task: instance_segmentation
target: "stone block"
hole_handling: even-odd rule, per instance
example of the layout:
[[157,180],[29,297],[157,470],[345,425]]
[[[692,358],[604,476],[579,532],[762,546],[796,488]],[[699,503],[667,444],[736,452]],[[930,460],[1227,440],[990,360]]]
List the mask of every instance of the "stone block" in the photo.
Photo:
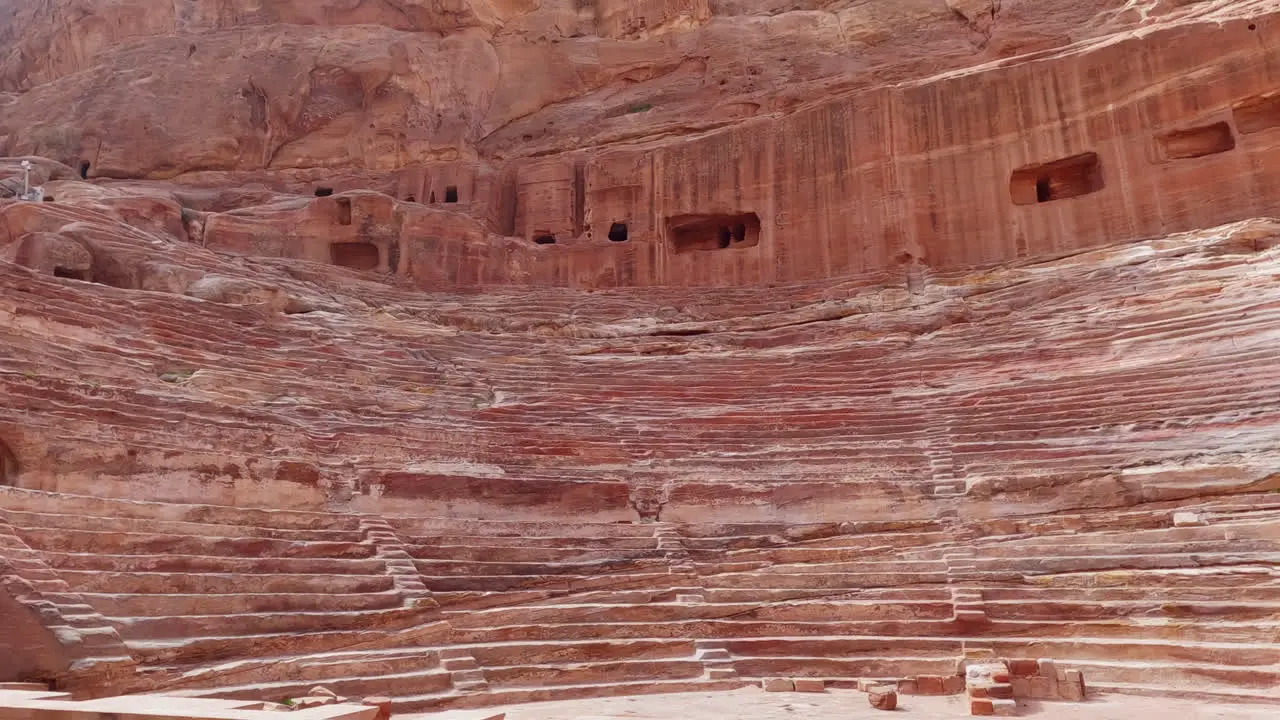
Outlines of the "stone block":
[[916,678],[917,694],[922,695],[940,695],[945,694],[944,680],[942,676],[932,675],[918,675]]
[[319,696],[309,696],[293,699],[293,707],[298,710],[302,710],[334,704],[337,704],[337,697],[328,695],[323,695]]
[[1032,676],[1040,674],[1039,669],[1039,662],[1034,659],[1014,659],[1007,662],[1010,673],[1014,678]]
[[987,687],[987,696],[994,699],[1013,699],[1014,696],[1013,687],[1010,683],[993,683]]
[[856,686],[857,690],[863,692],[867,692],[874,686],[885,684],[883,681],[866,678],[858,678]]
[[676,602],[684,604],[695,604],[704,602],[704,596],[691,594],[682,594],[676,596]]
[[726,667],[720,668],[709,668],[707,671],[707,678],[710,680],[728,680],[737,678],[738,674],[735,669]]
[[1078,670],[1068,670],[1064,672],[1063,678],[1058,684],[1058,695],[1061,699],[1075,701],[1084,701],[1086,697],[1086,689],[1083,677],[1082,672]]
[[957,674],[958,675],[943,676],[944,694],[956,694],[965,691],[965,676]]
[[1060,678],[1055,663],[1052,659],[1041,659],[1037,661],[1039,668],[1038,674],[1055,680]]
[[897,709],[897,691],[893,686],[885,685],[880,685],[871,687],[868,693],[869,704],[874,708],[889,711]]
[[994,715],[994,706],[991,699],[983,697],[971,697],[969,701],[971,715],[980,716],[987,716]]
[[[1055,679],[1039,676],[1035,676],[1027,679],[1028,689],[1021,695],[1035,699],[1057,699],[1059,695],[1058,688],[1059,681]],[[1015,696],[1020,695],[1015,690]]]
[[697,654],[697,659],[702,661],[717,660],[730,660],[732,657],[728,650],[722,649],[699,650]]
[[1012,699],[992,699],[993,714],[997,716],[1016,716],[1017,712],[1017,708],[1016,701]]
[[1202,526],[1207,524],[1204,516],[1196,512],[1181,511],[1183,512],[1174,512],[1172,518],[1174,527],[1189,527]]
[[368,706],[373,706],[378,708],[378,712],[373,720],[390,720],[391,715],[392,699],[388,697],[380,696],[367,697],[362,700],[362,704]]
[[1020,677],[1014,676],[1011,681],[1014,697],[1030,697],[1030,678],[1026,677]]
[[788,678],[764,678],[762,682],[763,689],[767,692],[787,692],[794,691],[794,684],[792,680]]
[[897,686],[897,690],[900,694],[909,695],[914,695],[919,694],[917,680],[913,678],[907,678],[898,681]]
[[808,678],[797,678],[793,680],[795,692],[803,692],[820,693],[825,692],[825,681],[822,679]]

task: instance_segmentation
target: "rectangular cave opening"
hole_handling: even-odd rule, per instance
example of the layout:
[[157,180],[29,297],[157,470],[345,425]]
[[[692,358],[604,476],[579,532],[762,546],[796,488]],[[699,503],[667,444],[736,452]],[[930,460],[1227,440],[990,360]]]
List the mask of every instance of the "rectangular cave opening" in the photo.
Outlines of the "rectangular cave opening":
[[459,201],[458,190],[456,186],[447,186],[445,192],[445,203],[456,203]]
[[317,187],[314,191],[314,197],[328,197],[333,195],[333,188],[329,187]]
[[372,243],[362,242],[342,242],[330,244],[331,262],[336,265],[362,271],[376,270],[380,264],[380,252],[378,247]]
[[1096,153],[1090,152],[1047,163],[1027,166],[1014,171],[1010,183],[1011,196],[1016,205],[1031,205],[1076,197],[1100,191],[1104,186],[1100,159]]
[[1249,98],[1238,103],[1233,106],[1233,112],[1236,126],[1241,134],[1252,134],[1280,126],[1280,93],[1268,93]]
[[1222,121],[1209,125],[1168,132],[1158,135],[1156,139],[1165,160],[1196,158],[1235,150],[1236,144],[1234,135],[1229,123]]
[[15,456],[7,444],[2,440],[0,440],[0,485],[14,485],[19,472],[19,466]]
[[737,249],[756,246],[760,243],[761,223],[756,213],[735,214],[685,215],[667,217],[667,233],[674,251],[678,253],[713,250]]
[[63,266],[55,266],[53,273],[55,277],[88,282],[88,273],[86,269],[71,268]]
[[535,235],[533,239],[534,243],[541,245],[552,245],[557,243],[557,240],[554,234],[548,233],[540,233]]
[[350,198],[343,197],[337,199],[338,221],[340,225],[348,226],[352,224],[352,204]]
[[611,225],[607,238],[613,242],[624,242],[628,240],[628,227],[626,223],[616,222]]

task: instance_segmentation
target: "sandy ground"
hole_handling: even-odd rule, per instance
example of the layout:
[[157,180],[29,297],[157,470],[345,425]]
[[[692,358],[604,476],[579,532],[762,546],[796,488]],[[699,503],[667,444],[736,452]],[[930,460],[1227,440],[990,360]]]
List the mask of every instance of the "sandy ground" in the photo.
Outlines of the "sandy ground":
[[[851,690],[832,690],[822,694],[765,693],[756,687],[726,692],[670,694],[548,702],[505,707],[507,720],[730,720],[887,720],[891,718],[927,720],[947,720],[970,717],[962,696],[936,697],[900,697],[899,709],[891,714],[869,707],[865,694]],[[1049,720],[1280,720],[1280,705],[1222,704],[1198,701],[1104,694],[1084,703],[1019,701],[1019,716]]]

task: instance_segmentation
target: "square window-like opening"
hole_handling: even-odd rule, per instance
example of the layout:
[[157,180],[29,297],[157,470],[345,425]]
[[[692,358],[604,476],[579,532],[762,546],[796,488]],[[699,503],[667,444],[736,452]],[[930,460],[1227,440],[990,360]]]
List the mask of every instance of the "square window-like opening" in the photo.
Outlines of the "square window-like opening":
[[458,190],[456,186],[447,186],[445,192],[445,203],[455,203],[459,202]]
[[1158,135],[1156,139],[1165,160],[1196,158],[1230,151],[1236,147],[1233,131],[1228,123],[1224,121],[1204,126],[1172,131]]
[[554,234],[544,233],[535,235],[533,239],[534,243],[542,245],[547,245],[556,244],[557,240]]
[[1103,189],[1104,184],[1100,160],[1097,154],[1091,152],[1048,163],[1023,167],[1013,172],[1010,183],[1011,194],[1014,204],[1029,205],[1066,199],[1093,193]]
[[337,203],[338,215],[337,220],[340,225],[348,226],[352,224],[352,206],[351,199],[346,197],[337,198]]
[[755,212],[735,215],[684,215],[667,218],[667,236],[675,253],[710,250],[738,249],[758,245],[762,226]]
[[378,246],[364,242],[347,242],[345,243],[334,243],[330,245],[332,263],[340,266],[363,271],[376,270],[380,265],[380,252]]
[[628,240],[628,226],[624,223],[613,223],[610,228],[608,235],[608,239],[613,242],[624,242]]
[[1280,93],[1268,93],[1248,98],[1238,103],[1233,106],[1233,113],[1236,125],[1239,131],[1244,134],[1252,134],[1275,128],[1280,126]]
[[329,187],[317,187],[314,191],[315,197],[327,197],[333,195],[333,189]]

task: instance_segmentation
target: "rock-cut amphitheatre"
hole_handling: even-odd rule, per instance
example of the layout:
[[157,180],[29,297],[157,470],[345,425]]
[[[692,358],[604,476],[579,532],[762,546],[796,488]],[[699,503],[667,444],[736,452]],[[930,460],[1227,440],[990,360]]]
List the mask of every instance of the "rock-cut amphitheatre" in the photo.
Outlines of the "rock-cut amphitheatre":
[[887,703],[921,720],[984,714],[1069,718],[1197,717],[1195,708],[1280,713],[1280,126],[1280,0],[0,0],[0,684],[0,718],[198,717],[237,720],[295,708],[310,720],[392,713],[526,713],[588,699],[569,720],[632,705],[618,717],[718,718],[705,703],[783,704],[792,718],[874,718]]

